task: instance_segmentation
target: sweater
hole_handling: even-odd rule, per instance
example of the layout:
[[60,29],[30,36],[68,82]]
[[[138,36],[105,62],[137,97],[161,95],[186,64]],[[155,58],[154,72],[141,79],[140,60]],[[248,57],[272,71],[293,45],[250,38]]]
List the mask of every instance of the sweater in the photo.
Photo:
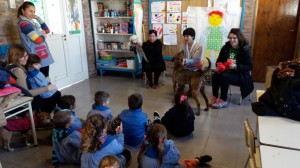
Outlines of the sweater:
[[163,160],[162,165],[159,165],[158,157],[158,153],[157,149],[153,148],[146,140],[146,151],[141,160],[141,168],[165,168],[173,168],[180,165],[179,164],[178,162],[180,157],[180,152],[177,148],[172,140],[166,140],[164,143],[165,151],[163,156]]
[[[110,135],[108,135],[106,139],[102,145],[102,148],[93,153],[89,152],[83,152],[81,158],[81,168],[98,168],[100,162],[102,158],[108,155],[116,155],[121,153],[124,149],[124,135],[123,133],[119,133],[114,136]],[[126,164],[124,158],[123,160],[121,159],[123,165],[125,165]]]
[[168,110],[164,115],[161,120],[162,123],[166,128],[169,132],[175,136],[180,137],[186,136],[190,134],[194,131],[194,122],[195,118],[194,113],[191,107],[189,105],[188,112],[189,110],[189,115],[186,119],[185,116],[184,111],[180,110],[179,106],[175,105],[175,106]]
[[[31,89],[37,89],[35,88],[45,87],[49,85],[50,83],[46,77],[45,77],[43,73],[42,73],[38,70],[37,69],[33,69],[33,70],[28,71],[27,77],[27,81],[28,85]],[[43,98],[50,98],[57,90],[56,88],[55,90],[51,90],[46,92],[41,93],[40,96]]]
[[111,121],[113,118],[112,112],[110,108],[109,107],[100,105],[98,107],[95,103],[94,105],[93,103],[92,110],[88,113],[87,118],[92,115],[96,114],[100,114],[102,116],[107,120]]
[[131,146],[135,147],[140,146],[145,134],[146,134],[147,118],[147,114],[140,109],[133,110],[131,109],[127,109],[123,110],[120,114],[120,118],[122,122],[124,135],[125,137],[125,144]]

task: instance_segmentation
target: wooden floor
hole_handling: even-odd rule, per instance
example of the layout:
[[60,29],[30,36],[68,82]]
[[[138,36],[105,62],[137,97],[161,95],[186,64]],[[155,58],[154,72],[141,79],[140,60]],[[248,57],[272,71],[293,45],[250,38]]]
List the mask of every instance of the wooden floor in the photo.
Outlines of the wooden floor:
[[[248,99],[244,99],[241,105],[237,105],[239,99],[240,93],[237,87],[232,87],[232,95],[230,99],[230,104],[229,108],[217,110],[211,109],[207,112],[202,111],[201,116],[196,116],[194,133],[190,136],[182,138],[177,138],[171,137],[181,152],[181,158],[186,159],[201,155],[208,154],[214,157],[209,167],[216,168],[243,168],[247,157],[247,150],[244,143],[243,121],[249,117],[253,129],[256,117],[251,111],[251,103]],[[173,106],[172,100],[173,98],[171,79],[166,77],[165,86],[161,86],[157,89],[145,89],[143,80],[139,79],[133,80],[128,76],[119,77],[113,76],[106,76],[102,77],[97,77],[83,81],[65,89],[61,90],[62,94],[71,94],[75,96],[77,100],[77,107],[75,111],[80,118],[85,118],[93,103],[93,99],[95,91],[103,90],[109,93],[111,97],[110,106],[115,116],[121,112],[124,108],[127,108],[127,97],[133,93],[139,93],[143,95],[144,100],[143,111],[147,112],[149,118],[152,119],[153,115],[153,111],[159,111],[161,115]],[[4,168],[46,168],[50,163],[52,148],[50,140],[50,130],[40,130],[38,133],[39,146],[32,148],[26,148],[21,138],[16,140],[17,134],[15,137],[15,142],[11,144],[16,150],[12,152],[8,152],[2,149],[0,151],[0,160]],[[136,159],[138,149],[130,149],[133,157],[132,163],[130,167],[137,168]],[[211,87],[207,85],[206,92],[209,98],[211,97]],[[254,89],[263,89],[263,84],[257,82]],[[190,99],[189,101],[194,109],[196,109],[194,101]],[[64,165],[63,167],[81,167],[77,165]],[[201,97],[201,109],[204,109],[204,103]],[[255,92],[252,96],[253,102],[255,99]]]

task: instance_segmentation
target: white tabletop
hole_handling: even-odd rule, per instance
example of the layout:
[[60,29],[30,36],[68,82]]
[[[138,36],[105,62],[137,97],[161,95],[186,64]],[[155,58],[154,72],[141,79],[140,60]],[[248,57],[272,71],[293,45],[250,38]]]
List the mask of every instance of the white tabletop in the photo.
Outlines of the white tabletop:
[[300,166],[300,151],[287,149],[262,145],[260,146],[260,150],[261,158],[262,168],[299,168]]
[[[286,148],[292,148],[290,149],[300,150],[300,122],[293,120],[281,117],[263,116],[259,116],[258,119],[259,137],[259,141],[261,144],[275,146]],[[299,166],[300,168],[300,163]]]

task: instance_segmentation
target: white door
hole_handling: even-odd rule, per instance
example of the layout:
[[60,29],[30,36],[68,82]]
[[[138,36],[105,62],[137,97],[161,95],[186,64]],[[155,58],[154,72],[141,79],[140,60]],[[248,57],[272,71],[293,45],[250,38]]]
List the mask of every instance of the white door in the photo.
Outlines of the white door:
[[[52,82],[58,86],[58,88],[62,88],[73,84],[80,81],[88,78],[87,60],[85,39],[84,34],[84,30],[82,12],[82,7],[81,0],[43,0],[43,6],[45,20],[50,30],[50,32],[46,39],[48,45],[51,53],[54,59],[54,64],[50,65],[50,78]],[[75,25],[74,19],[77,21]]]

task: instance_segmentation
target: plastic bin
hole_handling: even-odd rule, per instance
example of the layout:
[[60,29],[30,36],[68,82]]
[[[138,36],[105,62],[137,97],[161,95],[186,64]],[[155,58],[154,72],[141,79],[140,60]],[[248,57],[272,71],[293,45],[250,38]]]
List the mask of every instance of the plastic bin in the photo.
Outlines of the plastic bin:
[[111,60],[98,60],[100,59],[96,60],[96,65],[97,67],[106,66],[116,66],[117,64],[117,60],[118,59],[114,58]]

